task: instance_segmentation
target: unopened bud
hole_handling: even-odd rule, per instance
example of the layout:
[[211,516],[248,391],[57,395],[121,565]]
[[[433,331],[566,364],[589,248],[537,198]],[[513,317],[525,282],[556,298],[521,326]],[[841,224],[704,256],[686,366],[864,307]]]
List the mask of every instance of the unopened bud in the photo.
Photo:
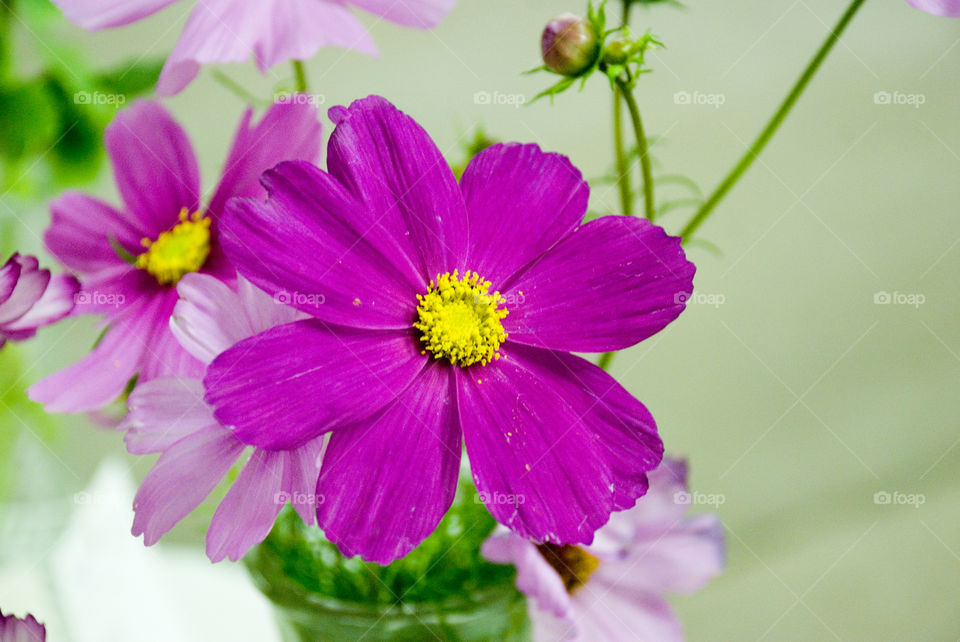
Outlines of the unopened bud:
[[595,62],[599,54],[599,41],[594,29],[588,20],[567,12],[550,21],[544,30],[541,43],[543,59],[548,69],[556,73],[568,76],[577,76],[591,67]]

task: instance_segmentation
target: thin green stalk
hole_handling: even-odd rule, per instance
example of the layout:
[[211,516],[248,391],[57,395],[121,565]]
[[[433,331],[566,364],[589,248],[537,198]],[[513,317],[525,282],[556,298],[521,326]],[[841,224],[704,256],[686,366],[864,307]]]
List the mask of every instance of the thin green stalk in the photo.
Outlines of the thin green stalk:
[[821,46],[762,132],[733,169],[704,203],[680,233],[684,243],[688,241],[699,227],[758,157],[785,119],[853,18],[865,0],[853,0]]
[[613,93],[613,112],[614,134],[617,181],[620,194],[621,208],[621,214],[633,217],[634,211],[632,194],[625,148],[623,137],[622,110],[622,100],[619,91]]
[[627,105],[636,138],[637,148],[640,161],[644,201],[645,217],[653,223],[655,217],[654,188],[652,177],[652,168],[645,134],[639,109],[633,94],[631,84],[621,79],[616,82],[620,93]]
[[297,60],[292,61],[295,77],[295,88],[298,93],[305,93],[308,89],[308,85],[304,62]]

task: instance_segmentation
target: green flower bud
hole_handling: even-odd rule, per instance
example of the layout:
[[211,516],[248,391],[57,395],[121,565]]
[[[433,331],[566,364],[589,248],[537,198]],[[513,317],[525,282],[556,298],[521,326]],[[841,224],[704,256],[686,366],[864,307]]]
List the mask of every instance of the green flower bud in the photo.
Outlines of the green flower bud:
[[576,76],[593,67],[599,54],[600,45],[598,37],[589,21],[582,17],[566,13],[550,21],[544,29],[541,42],[543,60],[550,71],[567,76]]

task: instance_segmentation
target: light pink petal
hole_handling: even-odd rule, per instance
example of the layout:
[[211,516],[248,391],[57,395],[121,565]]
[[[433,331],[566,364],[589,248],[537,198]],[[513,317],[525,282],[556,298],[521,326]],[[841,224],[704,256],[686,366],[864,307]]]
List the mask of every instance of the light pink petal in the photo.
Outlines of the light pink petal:
[[655,593],[669,592],[690,593],[700,589],[711,579],[721,573],[725,565],[725,548],[723,528],[715,514],[701,514],[677,523],[667,531],[651,532],[635,542],[628,556],[619,563],[602,564],[592,578],[636,592],[645,591]]
[[165,451],[145,478],[134,500],[135,517],[132,530],[134,536],[144,535],[144,543],[149,546],[155,543],[178,522],[200,504],[226,474],[245,448],[228,430],[216,426],[195,433],[179,441]]
[[534,543],[505,529],[501,529],[483,543],[481,550],[483,557],[494,563],[514,565],[517,569],[516,586],[539,610],[544,611],[564,620],[571,619],[573,606],[569,595],[561,578],[539,551]]
[[960,17],[960,0],[907,0],[908,4],[916,8],[937,16],[948,17]]
[[455,0],[346,0],[351,4],[368,11],[378,16],[405,26],[427,29],[437,26],[455,5]]
[[316,491],[321,461],[325,447],[328,442],[327,435],[316,439],[294,450],[280,451],[284,458],[284,473],[283,489],[288,495],[287,499],[298,513],[306,525],[311,526],[316,524]]
[[294,309],[281,303],[240,277],[238,284],[239,293],[217,278],[203,274],[196,273],[184,276],[176,287],[180,298],[173,311],[170,327],[182,347],[203,363],[208,364],[218,355],[240,341],[270,328],[304,317]]
[[186,134],[165,109],[157,102],[139,101],[118,114],[105,131],[105,146],[110,157],[118,188],[131,216],[137,220],[137,229],[142,229],[151,240],[178,223],[181,210],[185,208],[191,213],[197,211],[199,206],[199,171],[192,147]]
[[0,641],[5,642],[45,642],[46,638],[46,631],[44,625],[40,624],[33,615],[28,615],[23,618],[18,618],[11,615],[4,615],[0,610]]
[[160,378],[138,385],[129,397],[127,404],[129,412],[118,428],[126,432],[124,439],[128,452],[139,455],[162,452],[186,436],[218,425],[212,414],[212,410],[203,401],[204,390],[201,381],[181,378]]
[[317,108],[304,96],[290,96],[285,102],[273,104],[257,125],[251,127],[252,110],[248,110],[241,121],[225,165],[220,183],[207,208],[207,212],[217,218],[223,213],[226,201],[232,197],[249,197],[266,198],[266,192],[259,182],[262,174],[284,160],[302,160],[312,162],[319,162],[322,139],[322,129]]
[[89,273],[125,264],[112,246],[111,239],[117,243],[130,254],[136,255],[144,251],[140,241],[152,230],[144,227],[135,217],[125,215],[107,204],[78,192],[67,192],[51,203],[52,222],[44,234],[45,245],[65,266],[82,273]]
[[75,298],[80,288],[78,281],[72,275],[58,275],[51,278],[41,298],[24,314],[12,322],[5,325],[5,330],[14,332],[19,331],[28,331],[57,321],[68,315],[73,310],[75,303]]
[[155,297],[158,302],[155,314],[156,322],[146,340],[138,381],[142,383],[160,377],[178,377],[202,379],[207,366],[182,347],[170,327],[170,320],[178,299],[176,289],[167,289]]
[[276,64],[291,60],[305,60],[313,57],[322,46],[337,46],[372,54],[376,53],[375,45],[363,25],[344,7],[337,3],[314,0],[206,0],[198,3],[190,17],[160,76],[157,91],[160,95],[176,94],[194,79],[203,64],[244,62],[253,54],[259,68],[264,71]]
[[263,541],[285,503],[282,491],[283,473],[283,453],[256,449],[247,462],[214,514],[206,540],[206,552],[211,561],[217,562],[227,557],[234,561],[241,559],[251,547]]
[[453,501],[460,467],[461,437],[451,385],[449,366],[434,364],[424,370],[410,386],[378,414],[356,425],[332,431],[317,486],[318,504],[318,524],[346,556],[361,555],[363,559],[385,565],[405,555],[432,533]]
[[681,624],[667,601],[659,595],[643,592],[631,591],[618,586],[608,586],[593,579],[580,589],[574,598],[576,615],[576,624],[574,629],[580,636],[572,635],[570,639],[592,642],[602,640],[606,642],[634,642],[638,640],[662,642],[683,642],[683,632]]
[[68,20],[90,31],[111,27],[115,27],[125,25],[142,19],[176,2],[176,0],[52,0]]

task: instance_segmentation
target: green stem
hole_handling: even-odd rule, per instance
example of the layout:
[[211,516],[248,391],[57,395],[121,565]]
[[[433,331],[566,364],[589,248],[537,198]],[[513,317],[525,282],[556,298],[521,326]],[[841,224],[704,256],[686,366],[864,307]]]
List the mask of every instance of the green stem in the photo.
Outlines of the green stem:
[[621,214],[633,217],[633,201],[629,176],[629,170],[623,138],[622,109],[622,100],[619,91],[613,93],[613,114],[617,183],[620,192]]
[[679,234],[686,243],[724,197],[754,162],[783,122],[795,104],[865,0],[853,0],[837,24],[830,33],[769,122],[753,144],[729,174],[704,203]]
[[655,217],[654,188],[652,177],[652,169],[649,154],[647,140],[645,135],[640,112],[633,94],[631,84],[624,80],[618,78],[617,85],[620,93],[627,105],[636,138],[638,155],[640,160],[641,172],[644,200],[645,217],[653,223]]
[[304,93],[308,91],[308,86],[304,62],[297,60],[292,61],[295,77],[295,90],[300,93]]

